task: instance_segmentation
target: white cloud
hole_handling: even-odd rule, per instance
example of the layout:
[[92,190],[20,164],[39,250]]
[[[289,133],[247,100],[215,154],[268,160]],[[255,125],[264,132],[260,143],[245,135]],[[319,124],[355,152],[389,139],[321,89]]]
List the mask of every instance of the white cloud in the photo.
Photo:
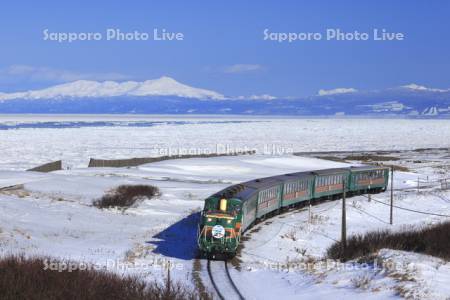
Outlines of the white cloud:
[[102,73],[88,73],[57,69],[46,67],[38,67],[27,65],[13,65],[6,68],[0,69],[0,80],[6,80],[40,82],[54,82],[58,83],[69,82],[79,80],[97,80],[101,81],[110,80],[125,80],[130,79],[130,77],[119,73],[110,72]]
[[400,87],[412,90],[420,91],[424,91],[441,92],[445,92],[450,91],[450,89],[444,89],[430,88],[420,85],[414,84],[416,83],[413,83],[406,85]]
[[256,64],[233,64],[235,65],[228,66],[224,68],[224,72],[227,73],[240,73],[255,72],[260,71],[264,69],[262,65]]
[[321,96],[325,96],[339,94],[352,93],[357,92],[357,90],[353,88],[335,88],[337,89],[325,90],[323,89],[319,90],[318,95]]

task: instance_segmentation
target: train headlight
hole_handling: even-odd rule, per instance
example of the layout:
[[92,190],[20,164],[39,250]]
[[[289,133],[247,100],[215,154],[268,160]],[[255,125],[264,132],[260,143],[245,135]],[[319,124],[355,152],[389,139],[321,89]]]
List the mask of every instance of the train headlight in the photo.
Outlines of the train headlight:
[[232,220],[228,219],[227,222],[229,224],[231,224]]
[[207,218],[207,221],[210,222],[212,221],[212,218]]

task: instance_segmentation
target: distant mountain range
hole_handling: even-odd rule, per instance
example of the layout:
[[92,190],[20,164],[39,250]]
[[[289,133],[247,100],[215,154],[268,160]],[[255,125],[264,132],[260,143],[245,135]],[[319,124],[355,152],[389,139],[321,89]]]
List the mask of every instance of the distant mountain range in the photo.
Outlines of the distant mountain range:
[[102,82],[82,80],[50,87],[45,89],[11,93],[0,93],[0,113],[91,113],[178,114],[225,114],[270,115],[331,116],[381,116],[427,118],[450,118],[450,89],[435,89],[413,84],[381,90],[361,91],[351,88],[340,88],[332,90],[321,90],[314,96],[299,98],[278,98],[270,95],[229,97],[214,91],[188,86],[168,77],[162,77],[158,79],[140,82],[132,81],[120,82],[108,81]]

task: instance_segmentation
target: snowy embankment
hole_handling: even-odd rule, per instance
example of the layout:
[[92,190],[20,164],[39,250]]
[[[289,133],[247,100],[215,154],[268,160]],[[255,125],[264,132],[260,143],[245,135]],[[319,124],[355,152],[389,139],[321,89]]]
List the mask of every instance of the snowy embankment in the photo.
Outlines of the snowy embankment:
[[[192,283],[193,272],[204,272],[195,268],[195,240],[197,217],[205,197],[231,184],[254,178],[299,171],[344,166],[349,164],[286,155],[288,156],[248,156],[174,160],[154,163],[135,168],[120,169],[108,168],[82,168],[43,174],[18,171],[0,171],[0,187],[16,187],[0,191],[0,251],[2,255],[13,253],[38,254],[90,262],[120,273],[137,273],[152,278],[161,278],[165,272],[164,267],[169,261],[174,268],[171,274],[177,279]],[[399,263],[406,260],[419,264],[412,280],[406,282],[392,274],[374,269],[325,269],[313,270],[296,267],[301,261],[320,262],[329,245],[340,238],[340,223],[341,211],[340,200],[314,206],[311,210],[311,219],[307,209],[292,211],[259,224],[249,233],[239,257],[241,271],[231,270],[243,294],[250,299],[269,299],[281,295],[285,298],[325,299],[332,297],[340,299],[345,297],[379,299],[420,291],[423,298],[436,299],[449,297],[448,289],[439,282],[450,276],[449,265],[432,258],[415,254],[384,250],[377,254],[384,259],[392,259]],[[416,214],[406,211],[394,210],[394,226],[389,225],[389,207],[374,201],[370,202],[363,196],[347,199],[348,234],[361,233],[370,230],[389,228],[396,230],[412,224],[418,225],[439,222],[443,218]],[[135,207],[125,210],[101,210],[92,206],[92,201],[119,184],[148,184],[157,186],[163,192],[158,198],[144,201]],[[395,204],[430,212],[450,212],[450,192],[431,190],[419,192],[396,192]],[[417,173],[396,172],[394,185],[398,188],[416,185]],[[375,196],[382,202],[388,200],[388,192]],[[209,285],[202,273],[204,284]],[[262,280],[271,284],[261,284]]]

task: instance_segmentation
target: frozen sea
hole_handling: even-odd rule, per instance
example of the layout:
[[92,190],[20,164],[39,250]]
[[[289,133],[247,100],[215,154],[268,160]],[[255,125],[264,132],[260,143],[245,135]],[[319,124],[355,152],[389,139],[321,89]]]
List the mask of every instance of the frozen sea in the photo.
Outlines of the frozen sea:
[[0,169],[21,170],[46,162],[62,159],[68,167],[85,167],[91,157],[109,159],[191,153],[195,154],[245,150],[256,150],[258,154],[280,155],[297,152],[347,150],[383,150],[446,147],[450,147],[450,120],[376,119],[315,119],[271,117],[213,116],[109,115],[0,115]]

